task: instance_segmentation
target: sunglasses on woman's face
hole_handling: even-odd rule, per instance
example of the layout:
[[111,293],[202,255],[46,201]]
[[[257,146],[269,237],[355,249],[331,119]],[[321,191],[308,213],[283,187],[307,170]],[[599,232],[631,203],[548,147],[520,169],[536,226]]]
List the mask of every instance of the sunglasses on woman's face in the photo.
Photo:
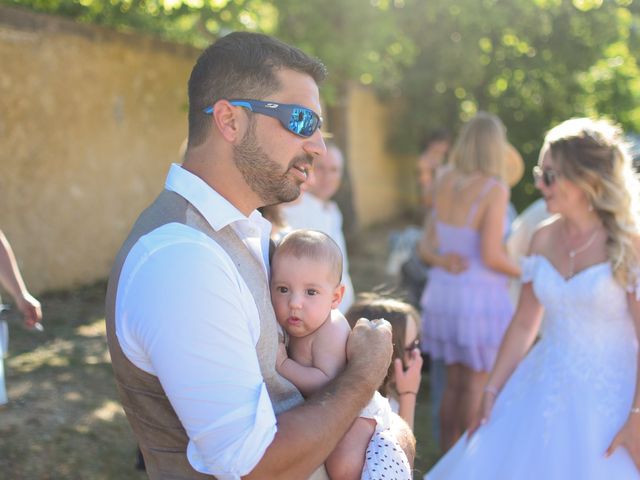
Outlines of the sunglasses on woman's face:
[[548,188],[554,185],[557,179],[558,175],[556,172],[550,169],[544,169],[539,166],[535,166],[533,169],[533,176],[536,183],[540,181]]
[[420,344],[420,338],[417,338],[408,345],[404,347],[404,352],[406,355],[410,355],[413,351],[414,350],[419,348]]
[[[296,135],[307,138],[312,136],[322,125],[322,118],[312,110],[302,106],[294,104],[285,104],[249,99],[232,99],[228,101],[231,105],[238,106],[245,108],[252,112],[257,113],[275,118],[279,120],[283,127]],[[213,105],[203,109],[204,113],[209,115],[213,113]]]

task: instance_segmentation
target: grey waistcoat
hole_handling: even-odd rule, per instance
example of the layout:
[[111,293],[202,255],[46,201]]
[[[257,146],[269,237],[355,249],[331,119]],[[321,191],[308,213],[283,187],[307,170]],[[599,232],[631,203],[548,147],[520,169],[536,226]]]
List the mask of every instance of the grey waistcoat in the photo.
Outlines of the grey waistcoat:
[[[145,459],[146,468],[150,479],[174,480],[211,479],[215,477],[199,473],[191,467],[186,456],[188,438],[184,429],[156,377],[143,371],[130,362],[121,350],[115,331],[115,303],[118,283],[123,264],[130,250],[139,238],[161,226],[170,223],[181,223],[201,231],[217,242],[229,255],[252,294],[258,310],[260,319],[260,336],[256,348],[262,374],[276,414],[300,404],[303,400],[299,392],[291,383],[276,372],[275,365],[278,338],[276,321],[263,268],[260,261],[252,254],[229,226],[216,231],[188,201],[176,193],[165,190],[158,197],[153,204],[141,214],[117,256],[109,279],[106,301],[106,319],[107,339],[119,395],[125,412]],[[310,478],[317,480],[327,479],[323,466]]]

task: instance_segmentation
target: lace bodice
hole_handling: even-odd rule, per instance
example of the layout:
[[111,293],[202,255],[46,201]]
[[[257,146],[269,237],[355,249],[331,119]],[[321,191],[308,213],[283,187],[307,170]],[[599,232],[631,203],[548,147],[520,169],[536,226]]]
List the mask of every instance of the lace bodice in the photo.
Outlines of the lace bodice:
[[595,264],[566,280],[545,257],[538,255],[524,258],[522,279],[524,283],[532,281],[535,294],[545,309],[542,335],[546,338],[556,339],[572,345],[588,342],[584,347],[590,350],[594,348],[628,348],[635,349],[637,344],[634,326],[627,306],[627,293],[616,281],[613,277],[610,263],[606,262]]
[[534,294],[545,308],[540,341],[536,348],[542,350],[536,355],[538,366],[537,375],[551,375],[561,392],[563,382],[591,384],[596,395],[601,395],[601,406],[606,409],[607,399],[611,399],[610,407],[618,403],[622,393],[618,387],[635,383],[636,359],[638,343],[633,321],[628,308],[626,291],[613,277],[610,263],[606,262],[595,264],[566,280],[544,256],[534,255],[523,260],[522,283],[533,282]]

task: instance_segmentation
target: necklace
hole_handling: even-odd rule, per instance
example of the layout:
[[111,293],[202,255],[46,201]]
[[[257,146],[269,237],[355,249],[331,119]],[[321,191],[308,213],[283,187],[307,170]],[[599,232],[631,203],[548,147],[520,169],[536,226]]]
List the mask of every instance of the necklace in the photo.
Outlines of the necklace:
[[583,252],[588,248],[589,248],[595,239],[599,231],[599,226],[597,226],[587,241],[580,246],[573,249],[569,246],[568,235],[565,231],[566,241],[567,247],[569,251],[569,267],[568,278],[574,277],[575,259],[576,255]]

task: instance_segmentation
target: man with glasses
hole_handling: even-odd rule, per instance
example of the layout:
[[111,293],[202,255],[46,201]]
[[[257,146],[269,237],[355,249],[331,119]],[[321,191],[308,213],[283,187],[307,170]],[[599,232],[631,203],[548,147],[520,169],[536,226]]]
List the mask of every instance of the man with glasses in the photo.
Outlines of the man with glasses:
[[[298,391],[274,370],[279,334],[268,291],[270,224],[256,211],[257,207],[291,201],[298,196],[315,158],[326,152],[319,128],[321,124],[318,84],[326,74],[323,65],[297,49],[263,35],[237,32],[223,37],[203,52],[193,69],[189,82],[189,139],[183,165],[172,165],[162,193],[141,215],[115,261],[107,294],[107,335],[118,389],[127,416],[144,455],[147,471],[151,479],[326,478],[322,464],[383,379],[391,356],[390,327],[385,320],[362,321],[349,336],[348,355],[353,359],[342,374],[323,391],[304,402]],[[399,440],[409,450],[414,439],[399,425]]]

